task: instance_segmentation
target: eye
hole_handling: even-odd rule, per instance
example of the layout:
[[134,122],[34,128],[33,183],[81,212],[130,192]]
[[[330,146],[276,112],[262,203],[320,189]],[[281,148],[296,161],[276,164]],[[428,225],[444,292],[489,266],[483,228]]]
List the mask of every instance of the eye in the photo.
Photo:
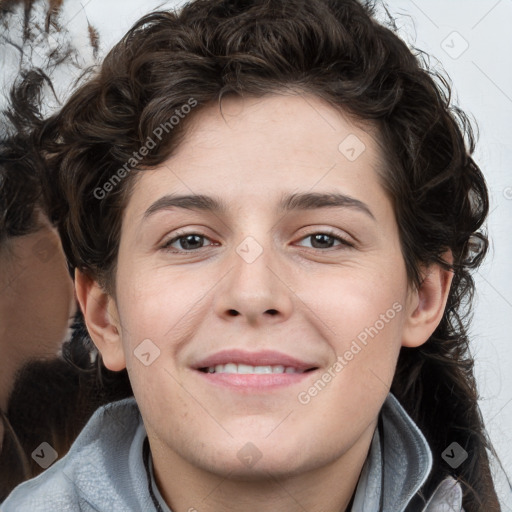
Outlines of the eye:
[[[195,250],[204,248],[203,242],[210,239],[204,235],[194,232],[183,232],[178,234],[164,244],[162,249],[172,252],[191,252]],[[354,245],[343,237],[337,235],[333,232],[329,231],[324,231],[306,235],[301,240],[311,239],[311,248],[319,250],[333,248],[334,242],[338,241],[340,245],[348,247],[354,247]],[[169,250],[172,248],[178,249],[175,251]],[[218,245],[216,242],[210,245]],[[180,247],[175,247],[176,243]]]
[[354,247],[354,245],[343,237],[337,235],[333,232],[330,231],[320,232],[310,234],[301,239],[304,240],[311,239],[311,247],[318,250],[325,249],[329,249],[333,247],[333,242],[338,241],[340,246],[341,245],[350,247]]
[[[173,238],[166,242],[162,247],[162,249],[169,250],[169,252],[175,252],[186,251],[188,252],[203,248],[202,241],[207,240],[211,240],[205,236],[198,233],[192,232],[188,233],[179,233]],[[170,248],[177,248],[179,251],[171,251]],[[175,242],[179,244],[179,248],[174,246]]]

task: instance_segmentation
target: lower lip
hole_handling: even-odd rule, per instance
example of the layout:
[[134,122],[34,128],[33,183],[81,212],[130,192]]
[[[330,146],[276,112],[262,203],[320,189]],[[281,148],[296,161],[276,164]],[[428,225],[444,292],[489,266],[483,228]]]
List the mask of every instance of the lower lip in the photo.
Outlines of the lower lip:
[[196,372],[210,384],[231,388],[240,391],[255,391],[270,390],[292,385],[302,381],[316,372],[316,370],[300,373],[283,373],[261,374],[210,373],[203,372],[196,370]]

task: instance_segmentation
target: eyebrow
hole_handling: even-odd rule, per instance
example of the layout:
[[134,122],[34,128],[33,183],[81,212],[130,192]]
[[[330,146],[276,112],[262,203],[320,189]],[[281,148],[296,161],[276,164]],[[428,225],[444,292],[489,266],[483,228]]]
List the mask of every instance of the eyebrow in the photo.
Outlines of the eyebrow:
[[[337,193],[292,193],[294,194],[284,194],[278,206],[278,212],[284,212],[308,210],[323,208],[350,208],[362,212],[374,220],[375,218],[369,207],[361,201],[348,195]],[[153,203],[144,213],[143,220],[147,219],[157,212],[170,209],[174,207],[192,210],[211,212],[217,214],[225,214],[228,210],[228,206],[222,199],[205,195],[165,195]]]

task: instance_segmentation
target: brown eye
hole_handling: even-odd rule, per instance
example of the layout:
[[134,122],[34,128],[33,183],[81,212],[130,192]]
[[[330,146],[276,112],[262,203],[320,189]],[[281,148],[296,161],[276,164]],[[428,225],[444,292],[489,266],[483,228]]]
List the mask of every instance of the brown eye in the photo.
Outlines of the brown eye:
[[320,250],[323,249],[329,249],[333,248],[336,241],[340,242],[338,245],[353,247],[353,245],[342,237],[338,236],[331,232],[318,232],[306,236],[301,240],[305,240],[309,239],[311,242],[311,248]]
[[[182,233],[165,243],[165,245],[161,248],[168,250],[174,248],[178,250],[177,252],[184,251],[192,251],[203,248],[203,243],[205,239],[210,240],[209,238],[203,235],[196,233]],[[179,247],[172,247],[177,242]]]

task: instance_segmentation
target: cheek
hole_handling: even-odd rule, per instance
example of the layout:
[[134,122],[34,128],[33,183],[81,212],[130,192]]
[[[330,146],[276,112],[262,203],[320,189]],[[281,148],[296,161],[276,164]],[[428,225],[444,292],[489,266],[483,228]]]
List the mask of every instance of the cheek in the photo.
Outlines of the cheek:
[[174,407],[185,408],[186,400],[178,404],[183,391],[177,383],[182,378],[174,377],[178,369],[180,350],[193,339],[208,313],[205,295],[208,287],[204,284],[205,290],[194,288],[194,280],[164,276],[162,272],[137,273],[133,272],[130,279],[120,276],[118,288],[117,303],[121,329],[120,329],[127,367],[136,397],[137,393],[146,395],[141,399],[151,404],[155,399],[161,401],[162,397],[153,397],[152,392],[165,389],[169,393],[166,400],[172,399]]
[[401,325],[401,312],[405,309],[406,285],[405,279],[399,270],[392,275],[367,267],[355,269],[342,269],[339,273],[333,272],[327,273],[323,276],[316,275],[313,280],[309,278],[303,281],[302,286],[298,289],[297,294],[304,303],[323,325],[322,329],[334,342],[338,348],[342,348],[346,342],[358,337],[362,333],[361,337],[364,341],[364,333],[375,326],[379,332],[397,331]]
[[[321,319],[322,332],[329,342],[332,353],[331,375],[325,377],[329,382],[330,392],[323,397],[327,400],[336,401],[341,400],[348,404],[366,403],[369,396],[381,390],[386,393],[392,381],[401,344],[405,310],[406,284],[405,273],[399,268],[393,273],[366,268],[341,276],[337,279],[317,280],[318,288],[309,296],[304,292],[304,300]],[[350,390],[351,397],[347,401],[346,391]]]
[[136,261],[132,265],[120,267],[117,277],[117,303],[122,327],[130,337],[149,337],[154,336],[161,337],[161,330],[169,329],[172,325],[173,318],[178,314],[183,299],[180,288],[179,283],[173,282],[164,276],[155,271],[138,266]]

